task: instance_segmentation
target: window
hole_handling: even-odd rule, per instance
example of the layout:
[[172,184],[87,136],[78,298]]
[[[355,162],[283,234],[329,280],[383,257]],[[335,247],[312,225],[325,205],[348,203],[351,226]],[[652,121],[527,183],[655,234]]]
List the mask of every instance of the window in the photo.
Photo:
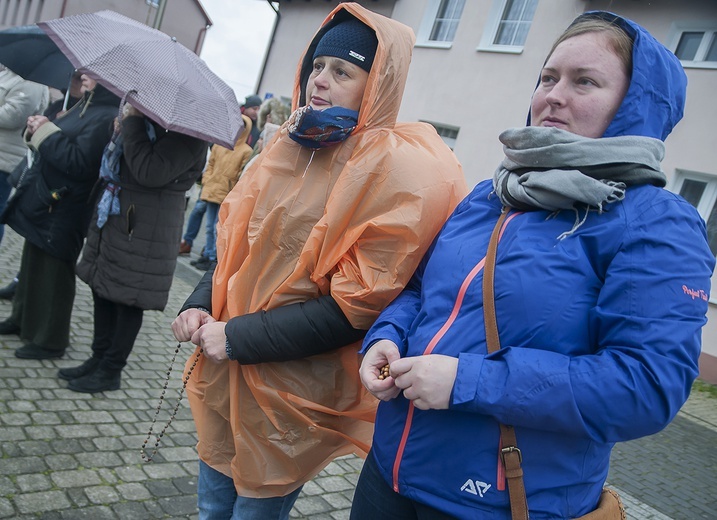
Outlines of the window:
[[678,176],[675,183],[675,191],[678,193],[695,207],[707,224],[707,229],[708,241],[713,254],[717,255],[717,177],[683,172],[678,172]]
[[522,52],[539,0],[494,0],[484,32],[480,43],[479,50],[518,53]]
[[429,0],[417,37],[417,45],[450,48],[455,36],[458,26],[465,4],[465,0]]
[[[706,223],[706,229],[709,246],[713,254],[717,255],[717,176],[690,172],[678,171],[674,184],[673,191],[678,193],[695,207]],[[713,295],[710,299],[710,303],[717,303],[717,294],[713,293]],[[715,277],[713,274],[713,287],[715,284]]]
[[159,6],[159,1],[161,0],[145,0],[147,5],[152,6],[150,7],[158,8]]
[[685,67],[700,68],[717,68],[717,27],[713,26],[709,27],[693,23],[677,23],[672,26],[670,41],[671,45],[670,47]]
[[452,150],[454,149],[457,139],[460,128],[429,121],[421,121],[429,124],[433,126],[446,144]]

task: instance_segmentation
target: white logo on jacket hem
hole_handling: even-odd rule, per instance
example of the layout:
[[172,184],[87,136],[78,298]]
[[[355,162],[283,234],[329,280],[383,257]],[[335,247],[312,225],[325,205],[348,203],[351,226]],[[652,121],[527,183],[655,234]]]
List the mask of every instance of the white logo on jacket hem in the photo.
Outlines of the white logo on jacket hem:
[[460,491],[479,496],[483,498],[485,493],[491,488],[491,484],[484,483],[485,482],[469,479],[461,486]]

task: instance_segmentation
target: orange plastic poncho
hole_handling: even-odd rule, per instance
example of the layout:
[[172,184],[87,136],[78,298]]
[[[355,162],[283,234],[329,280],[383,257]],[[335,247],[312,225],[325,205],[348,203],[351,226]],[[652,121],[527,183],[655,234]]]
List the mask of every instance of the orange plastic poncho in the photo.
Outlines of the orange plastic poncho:
[[[415,38],[410,28],[351,3],[338,5],[323,24],[343,8],[375,30],[379,43],[354,133],[340,144],[313,152],[288,138],[286,124],[245,173],[221,206],[217,236],[218,264],[213,278],[212,313],[219,320],[316,298],[330,293],[355,328],[368,328],[382,310],[403,288],[443,223],[468,190],[458,161],[431,126],[421,123],[395,124]],[[285,496],[312,478],[335,457],[352,453],[365,456],[370,447],[376,401],[363,387],[358,376],[360,343],[296,361],[243,365],[233,361],[215,365],[201,356],[186,388],[199,436],[199,457],[213,468],[233,478],[238,494],[248,497]],[[304,104],[299,65],[293,102],[294,108]],[[301,62],[311,67],[315,37]]]

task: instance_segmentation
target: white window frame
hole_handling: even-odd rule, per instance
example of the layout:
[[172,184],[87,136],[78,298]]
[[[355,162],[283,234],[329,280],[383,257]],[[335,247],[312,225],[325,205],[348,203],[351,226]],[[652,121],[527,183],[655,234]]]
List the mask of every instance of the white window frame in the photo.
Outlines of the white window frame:
[[[524,45],[501,45],[493,43],[497,35],[508,0],[493,0],[486,24],[477,50],[485,52],[493,52],[519,54],[523,53]],[[535,0],[537,4],[540,0]]]
[[[717,201],[717,176],[699,172],[677,169],[675,175],[673,182],[671,183],[670,190],[674,193],[679,194],[685,180],[693,180],[708,183],[704,191],[696,208],[698,212],[706,223]],[[710,297],[709,302],[713,304],[717,304],[717,291],[712,291]],[[712,286],[717,288],[717,277],[713,272],[712,279]]]
[[420,47],[424,47],[448,49],[452,47],[453,41],[443,41],[431,40],[430,37],[434,24],[436,20],[441,2],[441,0],[428,0],[424,15],[418,30],[416,37],[416,42],[415,46]]
[[695,61],[680,60],[684,68],[717,69],[717,61],[703,61],[711,44],[717,37],[717,23],[693,22],[674,22],[671,27],[667,37],[668,47],[673,53],[676,51],[682,35],[686,32],[705,32],[704,36],[695,56]]

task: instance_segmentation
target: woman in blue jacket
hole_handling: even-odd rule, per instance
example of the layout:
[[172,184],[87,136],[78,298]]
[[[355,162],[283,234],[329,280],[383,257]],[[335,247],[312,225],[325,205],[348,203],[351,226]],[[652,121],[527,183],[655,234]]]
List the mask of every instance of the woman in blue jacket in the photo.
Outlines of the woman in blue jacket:
[[[532,519],[576,518],[596,509],[607,473],[613,443],[652,434],[666,427],[686,400],[697,372],[701,329],[706,320],[711,275],[715,261],[706,240],[704,223],[690,203],[662,188],[667,181],[660,167],[665,139],[682,116],[687,81],[679,61],[639,25],[610,13],[592,12],[581,15],[557,41],[546,61],[531,103],[529,126],[501,133],[506,156],[491,181],[480,182],[447,222],[405,290],[379,317],[365,339],[361,379],[380,402],[372,448],[357,487],[352,518],[512,518],[501,456],[500,423],[513,426],[521,454],[528,508]],[[504,208],[508,213],[497,250],[494,297],[501,350],[487,354],[483,310],[483,269],[489,237]],[[390,377],[380,378],[381,367],[390,363]]]

